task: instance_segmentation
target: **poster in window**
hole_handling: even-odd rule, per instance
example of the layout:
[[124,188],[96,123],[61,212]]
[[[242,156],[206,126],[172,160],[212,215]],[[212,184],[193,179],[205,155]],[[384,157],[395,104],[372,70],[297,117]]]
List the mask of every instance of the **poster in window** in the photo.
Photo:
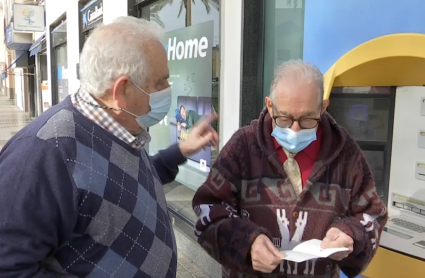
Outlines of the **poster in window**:
[[[214,24],[211,20],[210,22],[203,23],[166,33],[162,42],[167,53],[170,76],[169,81],[172,87],[172,101],[171,108],[167,116],[157,125],[150,128],[150,132],[154,140],[150,143],[149,150],[152,154],[173,144],[182,142],[186,140],[194,126],[200,121],[208,117],[216,111],[212,103],[212,51],[214,31]],[[211,147],[206,147],[189,158],[193,162],[211,167]]]

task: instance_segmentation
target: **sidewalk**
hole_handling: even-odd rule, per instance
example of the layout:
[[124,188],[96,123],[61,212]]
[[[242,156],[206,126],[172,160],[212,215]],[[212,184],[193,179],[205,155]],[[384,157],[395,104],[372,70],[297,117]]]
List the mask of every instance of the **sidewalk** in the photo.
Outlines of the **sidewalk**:
[[[13,100],[10,100],[6,97],[0,94],[0,151],[7,141],[21,129],[33,120],[23,112],[13,104]],[[198,266],[187,258],[182,252],[178,252],[177,278],[208,278],[208,276],[204,274]]]
[[25,115],[19,108],[14,105],[13,100],[11,100],[5,96],[0,94],[0,151],[7,141],[21,129],[31,122],[31,118]]

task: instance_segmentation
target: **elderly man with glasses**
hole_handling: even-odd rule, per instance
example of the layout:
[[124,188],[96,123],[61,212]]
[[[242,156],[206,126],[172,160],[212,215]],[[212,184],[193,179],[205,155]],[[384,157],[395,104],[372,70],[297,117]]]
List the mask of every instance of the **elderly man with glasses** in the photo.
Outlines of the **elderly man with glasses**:
[[[317,68],[301,60],[285,62],[276,69],[271,88],[270,96],[266,98],[266,107],[257,120],[236,132],[219,155],[205,184],[200,187],[193,200],[193,207],[199,218],[195,228],[199,243],[223,266],[223,277],[339,277],[340,269],[350,277],[354,277],[367,267],[376,251],[382,230],[387,220],[387,210],[377,193],[372,174],[361,150],[354,140],[335,121],[326,111],[330,101],[323,101],[323,76]],[[311,239],[322,239],[321,248],[345,247],[346,251],[338,252],[326,258],[296,262],[285,259],[284,250],[290,250],[300,243]]]

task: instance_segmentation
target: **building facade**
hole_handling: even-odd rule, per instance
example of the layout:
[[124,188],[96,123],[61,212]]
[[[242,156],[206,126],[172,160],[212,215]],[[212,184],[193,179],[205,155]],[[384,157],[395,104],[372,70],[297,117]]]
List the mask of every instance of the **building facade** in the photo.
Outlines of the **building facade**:
[[[421,242],[425,240],[420,223],[425,223],[425,88],[425,51],[425,20],[421,13],[425,8],[425,2],[421,0],[344,0],[258,0],[254,1],[230,0],[193,1],[147,0],[99,0],[87,1],[47,0],[43,3],[46,11],[45,33],[34,35],[32,48],[39,49],[35,57],[37,80],[41,87],[43,108],[56,104],[69,94],[77,91],[80,85],[78,73],[80,54],[86,39],[97,24],[111,22],[115,17],[128,15],[155,21],[165,30],[164,46],[167,50],[173,89],[173,106],[166,118],[150,131],[155,140],[148,148],[150,155],[173,143],[182,141],[187,135],[185,125],[190,125],[188,119],[181,120],[183,114],[191,114],[196,119],[215,110],[220,119],[215,126],[221,138],[219,149],[208,149],[193,157],[181,169],[176,181],[164,187],[174,225],[178,228],[179,242],[194,242],[193,228],[196,218],[190,205],[195,191],[203,183],[217,154],[238,128],[248,124],[259,115],[264,105],[264,99],[268,94],[275,67],[288,59],[303,59],[316,65],[325,75],[325,97],[331,102],[328,112],[347,129],[363,150],[373,172],[380,197],[387,202],[392,221],[385,231],[376,257],[364,273],[367,277],[420,277],[419,273],[425,273],[425,253]],[[180,246],[191,259],[203,262],[206,273],[219,278],[219,270],[202,251],[186,246]],[[12,78],[6,77],[5,85],[17,92],[18,87]],[[400,219],[411,224],[392,225]],[[9,60],[9,66],[16,57]]]

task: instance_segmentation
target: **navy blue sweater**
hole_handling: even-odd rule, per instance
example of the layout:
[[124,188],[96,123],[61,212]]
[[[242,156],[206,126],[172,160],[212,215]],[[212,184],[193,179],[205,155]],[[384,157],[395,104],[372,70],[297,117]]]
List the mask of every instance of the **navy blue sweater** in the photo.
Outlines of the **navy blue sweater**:
[[0,277],[175,277],[177,264],[175,239],[169,218],[162,184],[173,181],[178,171],[178,165],[186,162],[177,145],[173,146],[150,159],[144,150],[136,151],[126,144],[85,117],[73,107],[69,98],[44,113],[11,139],[0,154]]

